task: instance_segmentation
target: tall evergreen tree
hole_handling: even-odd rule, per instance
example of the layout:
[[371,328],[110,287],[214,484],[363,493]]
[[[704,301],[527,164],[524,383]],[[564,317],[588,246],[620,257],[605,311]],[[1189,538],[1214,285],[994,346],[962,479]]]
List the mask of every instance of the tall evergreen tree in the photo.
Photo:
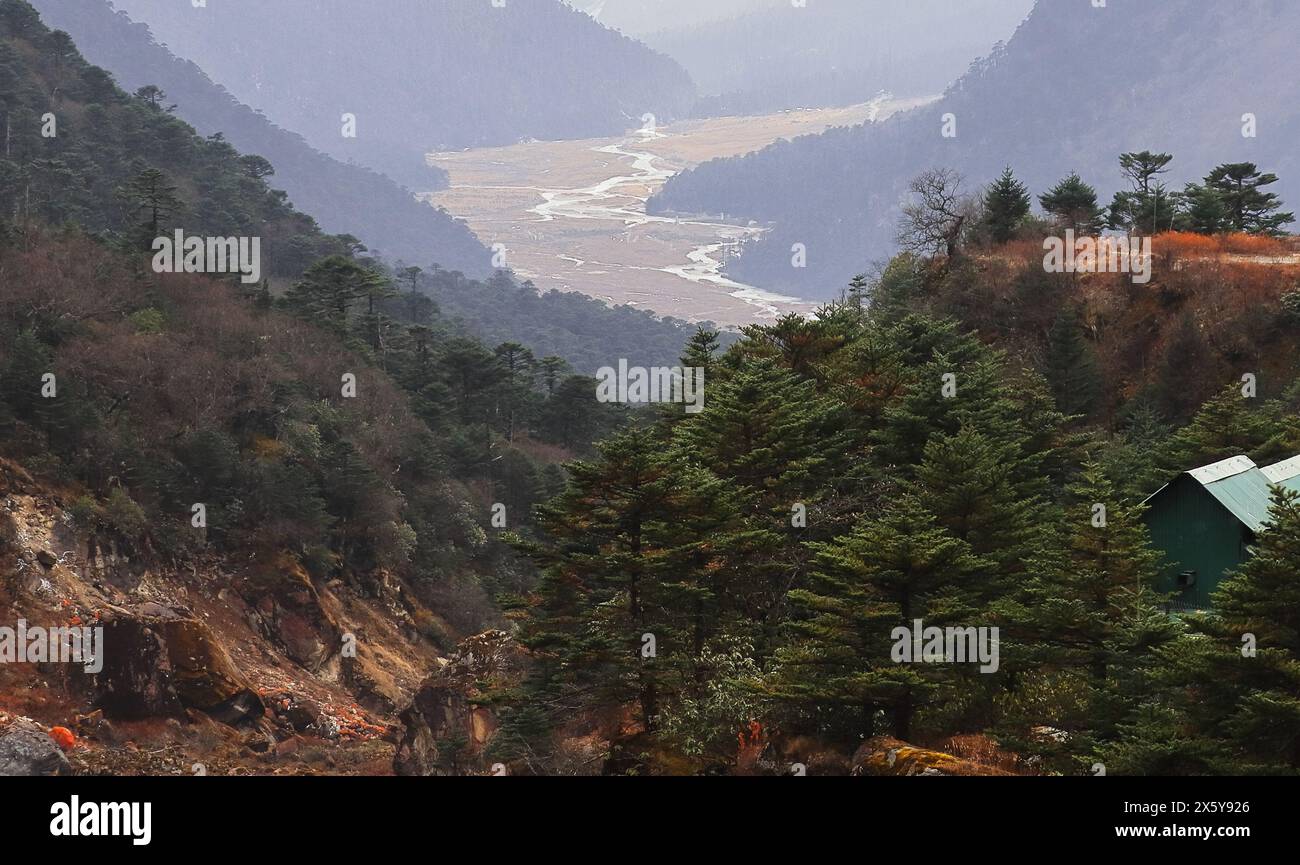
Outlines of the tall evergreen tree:
[[[1217,724],[1230,743],[1235,756],[1263,771],[1281,770],[1300,775],[1300,685],[1295,674],[1300,667],[1300,527],[1300,494],[1277,486],[1273,494],[1269,516],[1252,557],[1238,571],[1221,584],[1212,601],[1223,626],[1217,630],[1226,654],[1222,659],[1240,672],[1230,677],[1210,669],[1203,682],[1242,687],[1244,692]],[[1244,651],[1243,635],[1249,635],[1257,645],[1253,658]]]
[[290,289],[285,298],[286,306],[300,316],[325,325],[340,334],[347,333],[355,303],[363,297],[370,298],[373,291],[378,291],[385,281],[382,275],[352,259],[341,255],[333,255],[316,262],[304,272],[301,279]]
[[794,502],[810,503],[816,498],[829,473],[846,458],[843,435],[837,431],[838,410],[832,401],[817,392],[815,383],[802,379],[772,359],[746,360],[739,369],[709,386],[705,411],[677,429],[677,447],[683,455],[738,485],[756,506],[787,515]]
[[649,734],[657,728],[662,705],[701,673],[692,663],[720,623],[719,600],[724,593],[728,571],[719,558],[736,515],[726,485],[704,473],[666,458],[651,429],[629,429],[600,444],[597,460],[572,464],[568,489],[552,503],[539,509],[538,525],[547,540],[517,544],[544,569],[537,604],[525,623],[521,639],[542,659],[534,681],[557,712],[556,722],[577,707],[634,704],[641,729]]
[[145,250],[150,248],[153,240],[171,228],[174,220],[183,211],[184,205],[177,193],[177,187],[163,172],[155,168],[144,168],[117,191],[117,195],[125,204],[134,222],[132,241],[136,249]]
[[1185,230],[1207,235],[1215,235],[1228,229],[1229,214],[1223,198],[1218,190],[1201,184],[1190,183],[1185,186],[1183,195],[1184,207],[1179,217],[1179,226]]
[[1177,430],[1156,455],[1155,462],[1170,472],[1185,471],[1242,454],[1263,460],[1269,457],[1283,458],[1289,431],[1286,419],[1278,414],[1275,403],[1263,403],[1244,397],[1239,385],[1229,385],[1204,404],[1188,424]]
[[1049,383],[1058,408],[1068,416],[1088,416],[1095,406],[1102,384],[1094,351],[1084,338],[1073,306],[1066,305],[1061,311],[1049,334],[1044,374]]
[[1217,167],[1205,178],[1204,185],[1218,193],[1226,211],[1226,225],[1229,230],[1258,234],[1279,234],[1283,226],[1296,221],[1293,213],[1281,211],[1282,203],[1276,193],[1263,191],[1263,188],[1279,182],[1276,174],[1262,173],[1253,162],[1223,164]]
[[1000,177],[986,189],[983,201],[985,214],[984,221],[994,241],[1000,244],[1006,243],[1012,239],[1020,225],[1030,212],[1031,204],[1027,187],[1015,177],[1010,167],[1006,167]]
[[1095,188],[1085,183],[1077,173],[1072,173],[1038,198],[1044,210],[1053,217],[1062,230],[1071,229],[1078,235],[1090,235],[1098,233],[1104,224],[1104,210],[1099,206]]
[[1176,199],[1157,178],[1168,171],[1168,166],[1173,158],[1171,154],[1143,151],[1126,153],[1120,156],[1121,173],[1130,181],[1131,188],[1116,193],[1110,207],[1109,216],[1109,227],[1147,235],[1151,235],[1173,227],[1178,211]]
[[[901,663],[893,658],[895,627],[913,628],[915,619],[922,619],[925,626],[974,626],[973,609],[967,598],[971,582],[992,565],[971,553],[969,545],[951,536],[915,498],[905,497],[885,512],[866,519],[848,536],[815,546],[816,560],[809,588],[791,592],[791,601],[802,614],[790,620],[791,644],[778,652],[776,666],[767,683],[768,694],[797,712],[804,723],[849,742],[888,731],[904,741],[915,733],[918,714],[950,695],[955,673],[950,664]],[[885,730],[876,722],[878,713],[887,723]]]
[[973,552],[997,563],[998,569],[994,583],[975,587],[984,601],[1000,595],[1011,576],[1024,570],[1024,563],[1033,548],[1035,531],[1042,504],[1034,493],[1042,486],[1017,475],[1021,466],[1015,440],[994,439],[981,433],[972,425],[965,425],[955,434],[935,434],[926,445],[923,459],[916,472],[926,507],[952,536],[968,544]]
[[1051,718],[1052,727],[1067,732],[1068,739],[1047,741],[1060,747],[1047,748],[1086,762],[1100,742],[1113,740],[1139,693],[1143,674],[1156,664],[1155,648],[1177,637],[1178,625],[1161,611],[1156,588],[1159,572],[1159,555],[1151,549],[1141,509],[1122,500],[1099,466],[1092,464],[1071,484],[1062,524],[1036,553],[1024,585],[1000,607],[1017,637],[1012,651],[1015,667],[1040,681],[1056,683],[1049,691],[1070,693]]

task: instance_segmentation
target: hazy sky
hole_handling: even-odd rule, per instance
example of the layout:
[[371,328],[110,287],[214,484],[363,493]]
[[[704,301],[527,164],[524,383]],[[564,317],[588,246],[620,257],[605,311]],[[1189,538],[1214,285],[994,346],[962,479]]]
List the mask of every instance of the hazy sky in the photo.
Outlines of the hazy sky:
[[[789,0],[565,0],[568,4],[585,11],[607,25],[633,36],[644,36],[654,33],[687,29],[710,22],[784,2]],[[1004,0],[1005,8],[1021,17],[1027,14],[1036,0]],[[871,6],[885,3],[897,3],[907,6],[916,0],[862,0],[864,14],[871,14]],[[953,16],[962,16],[963,10],[960,0],[953,0]],[[808,0],[810,8],[818,0]]]
[[769,5],[774,0],[565,0],[571,5],[588,12],[604,23],[631,35],[640,35],[661,31],[688,27]]

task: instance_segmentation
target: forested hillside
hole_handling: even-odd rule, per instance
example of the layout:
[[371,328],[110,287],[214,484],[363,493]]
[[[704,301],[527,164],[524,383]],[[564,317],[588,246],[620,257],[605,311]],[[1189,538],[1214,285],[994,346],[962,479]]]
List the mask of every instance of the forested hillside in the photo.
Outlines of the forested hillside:
[[[592,378],[573,375],[563,359],[536,357],[519,343],[485,346],[439,315],[436,304],[387,264],[358,254],[355,238],[327,235],[267,186],[268,162],[240,154],[220,137],[201,138],[149,92],[128,96],[104,71],[85,62],[66,33],[49,30],[25,1],[0,1],[0,106],[9,135],[0,201],[0,488],[26,525],[0,524],[4,602],[34,621],[56,620],[70,608],[123,629],[177,627],[223,657],[243,645],[238,629],[257,623],[241,662],[278,682],[287,706],[317,688],[391,716],[427,670],[397,658],[431,658],[500,617],[491,598],[529,585],[529,571],[514,564],[488,524],[498,509],[517,530],[529,523],[532,506],[559,488],[560,462],[618,425],[619,407],[591,407]],[[259,724],[271,679],[259,680],[259,697],[224,690],[222,711],[176,682],[141,681],[154,673],[133,669],[129,649],[120,645],[102,679],[67,683],[36,702],[52,712],[83,699],[135,718],[199,705],[227,723]],[[263,282],[200,273],[159,273],[153,240],[173,233],[260,238]],[[372,640],[339,679],[340,638],[367,619]],[[241,604],[248,619],[201,627],[189,609],[207,599],[219,609]],[[64,553],[57,563],[32,546],[36,523],[49,520]],[[340,722],[367,741],[383,730],[340,708],[327,724],[337,739]],[[23,669],[6,665],[0,684],[7,695],[23,689]],[[49,572],[43,581],[28,581],[29,566]],[[289,678],[262,669],[296,664]],[[180,705],[162,701],[174,686],[181,689]],[[215,664],[201,676],[225,676],[226,666]]]
[[767,112],[785,109],[865,102],[885,90],[899,97],[929,96],[941,93],[996,43],[1008,39],[1032,5],[1032,0],[978,0],[955,5],[945,0],[913,0],[904,4],[885,0],[826,0],[798,7],[782,0],[772,0],[763,8],[727,18],[704,27],[677,28],[670,17],[659,31],[642,37],[650,46],[673,57],[689,71],[701,94],[696,116]]
[[[350,363],[411,392],[414,410],[443,439],[420,446],[431,467],[447,459],[458,478],[490,480],[497,435],[515,436],[548,426],[538,437],[565,449],[585,449],[601,425],[597,413],[581,412],[581,429],[547,408],[548,396],[569,396],[572,367],[561,357],[544,357],[509,339],[498,353],[464,334],[463,326],[442,316],[415,268],[404,268],[359,254],[354,237],[328,235],[269,186],[266,160],[240,154],[218,136],[201,139],[148,92],[133,97],[116,88],[107,72],[84,62],[65,33],[47,30],[29,4],[8,0],[2,8],[6,39],[0,45],[5,117],[10,131],[0,207],[10,254],[17,257],[6,278],[7,326],[2,361],[13,369],[57,367],[62,351],[78,341],[101,345],[101,374],[119,349],[126,364],[133,341],[155,342],[175,355],[144,381],[163,374],[185,377],[191,361],[180,361],[179,348],[195,340],[201,321],[221,321],[221,311],[203,312],[186,294],[212,298],[247,328],[282,326],[286,314],[317,324],[322,347],[334,340],[340,359],[352,352]],[[204,278],[150,273],[153,238],[177,230],[193,235],[260,237],[262,283],[222,285]],[[80,442],[101,437],[93,396],[114,405],[115,423],[134,417],[130,400],[144,397],[129,388],[115,400],[88,387],[78,395],[92,402],[58,401],[38,415],[44,431]],[[190,416],[182,426],[190,432],[240,423],[216,402],[213,417]],[[5,381],[24,396],[10,408],[36,409],[18,374]],[[50,425],[50,413],[67,410],[81,419],[75,423]],[[243,351],[244,341],[221,338],[212,351]],[[463,292],[486,289],[457,274],[446,274]],[[86,469],[103,462],[84,463],[85,446],[64,453]],[[159,432],[165,413],[156,407],[143,416]],[[50,275],[21,284],[14,275],[26,269]],[[274,384],[274,372],[261,385],[232,383],[233,393]],[[219,365],[195,356],[193,375]],[[320,364],[306,356],[329,351],[317,345],[293,362]],[[540,469],[520,452],[521,469],[536,474]],[[184,432],[161,440],[181,448]],[[190,288],[154,288],[189,281]],[[44,301],[60,312],[39,312]],[[121,373],[119,385],[138,373]]]
[[[669,367],[677,363],[683,346],[697,330],[696,326],[670,317],[660,318],[646,310],[627,305],[611,306],[580,293],[552,291],[541,293],[529,282],[519,283],[501,273],[484,282],[471,281],[453,273],[439,270],[419,276],[418,287],[434,299],[445,316],[458,322],[468,332],[490,345],[512,340],[526,345],[539,357],[553,354],[565,359],[574,370],[587,376],[625,356],[649,364]],[[729,345],[738,337],[733,331],[719,334],[720,344]],[[712,330],[712,323],[705,322],[700,326]]]
[[[501,691],[504,728],[487,753],[521,771],[570,772],[589,738],[611,742],[604,770],[622,773],[849,774],[1294,774],[1300,767],[1290,670],[1300,657],[1293,630],[1300,501],[1279,487],[1256,556],[1222,583],[1211,611],[1171,617],[1140,502],[1180,471],[1239,454],[1275,461],[1300,452],[1300,344],[1295,331],[1295,267],[1237,262],[1210,247],[1170,245],[1157,254],[1165,265],[1148,286],[1135,287],[1127,274],[1044,274],[1040,255],[1006,249],[996,261],[905,256],[809,321],[792,316],[754,329],[724,354],[697,345],[691,360],[708,369],[708,404],[700,415],[673,415],[604,440],[596,457],[573,467],[566,491],[540,511],[541,538],[515,541],[544,570],[541,584],[519,604],[520,636],[535,664]],[[920,626],[939,634],[995,628],[1000,651],[978,657],[921,647]],[[1243,634],[1269,634],[1259,657],[1240,649]],[[1256,377],[1259,391],[1242,387],[1244,371]]]
[[[132,22],[123,14],[114,12],[109,0],[37,0],[34,5],[50,27],[68,31],[87,60],[110,71],[119,84],[131,93],[144,86],[160,87],[162,102],[204,136],[219,134],[242,152],[266,157],[276,169],[270,184],[286,191],[295,207],[314,216],[326,231],[355,235],[371,249],[391,257],[422,262],[435,261],[449,270],[459,270],[471,277],[489,276],[491,255],[462,223],[421,203],[384,176],[358,166],[344,164],[309,146],[300,136],[275,125],[264,116],[242,104],[195,65],[177,57],[155,41],[145,24]],[[445,186],[445,179],[431,168],[425,182],[428,188]]]
[[[147,24],[178,55],[193,61],[245,103],[261,110],[275,123],[302,134],[312,145],[340,159],[355,160],[417,190],[432,187],[435,179],[423,162],[426,152],[514,142],[528,138],[575,138],[610,135],[641,126],[647,112],[662,121],[688,114],[695,95],[689,76],[675,63],[556,0],[515,0],[501,5],[455,0],[376,0],[362,5],[344,0],[284,0],[271,4],[250,0],[229,0],[200,9],[163,0],[118,0],[116,6]],[[343,113],[356,115],[356,138],[342,136]]]
[[[661,321],[642,311],[611,307],[581,295],[552,293],[542,299],[514,289],[513,282],[498,272],[491,286],[511,285],[511,302],[505,304],[487,282],[475,277],[491,275],[491,255],[460,222],[420,203],[383,176],[353,165],[345,165],[311,149],[297,136],[276,127],[255,112],[239,104],[190,63],[177,59],[152,40],[146,27],[111,11],[103,0],[40,0],[33,6],[53,9],[53,20],[86,34],[115,77],[134,89],[147,87],[162,110],[151,121],[166,124],[166,115],[186,120],[211,138],[209,146],[219,151],[227,143],[270,162],[243,160],[256,175],[269,169],[266,184],[289,191],[289,203],[301,213],[330,215],[321,227],[357,236],[375,255],[421,267],[426,275],[419,284],[460,328],[494,344],[512,341],[526,345],[539,357],[558,354],[574,369],[588,375],[630,346],[642,350],[647,361],[671,363],[693,329],[681,322]],[[191,202],[195,214],[208,211],[204,201]],[[300,256],[285,272],[290,274],[308,258]]]
[[[878,124],[784,142],[742,158],[709,163],[672,179],[651,203],[653,209],[727,214],[772,223],[773,230],[729,268],[740,280],[818,298],[893,251],[896,222],[910,181],[926,170],[950,167],[966,177],[966,191],[973,193],[1010,165],[1035,195],[1043,192],[1072,170],[1099,190],[1104,201],[1124,184],[1113,155],[1126,150],[1168,152],[1177,157],[1166,180],[1174,188],[1201,177],[1218,163],[1252,161],[1285,178],[1276,191],[1292,202],[1300,195],[1300,166],[1293,143],[1300,128],[1289,36],[1300,22],[1300,6],[1263,0],[1214,5],[1188,0],[1155,3],[1115,0],[1102,7],[1066,0],[1041,0],[1002,51],[995,52],[959,80],[940,102]],[[807,268],[791,268],[791,246],[807,244]],[[1096,46],[1105,46],[1106,61],[1097,62]]]

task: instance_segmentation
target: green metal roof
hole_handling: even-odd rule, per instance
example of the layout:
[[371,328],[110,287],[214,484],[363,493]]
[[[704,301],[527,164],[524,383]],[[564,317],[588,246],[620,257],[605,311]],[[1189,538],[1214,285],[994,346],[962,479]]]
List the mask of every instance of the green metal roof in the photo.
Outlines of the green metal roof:
[[[1269,514],[1272,482],[1269,476],[1247,457],[1238,456],[1184,473],[1197,481],[1240,522],[1254,532],[1260,532]],[[1300,481],[1300,464],[1296,465],[1296,476],[1290,480]],[[1166,487],[1154,494],[1148,501],[1160,495]]]
[[1204,485],[1206,489],[1240,521],[1254,532],[1259,533],[1268,517],[1271,500],[1271,486],[1265,474],[1253,465],[1248,470]]

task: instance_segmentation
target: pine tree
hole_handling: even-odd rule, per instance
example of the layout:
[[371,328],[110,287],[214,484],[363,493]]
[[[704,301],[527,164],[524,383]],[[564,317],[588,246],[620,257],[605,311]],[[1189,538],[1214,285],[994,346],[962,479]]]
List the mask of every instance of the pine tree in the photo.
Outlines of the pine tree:
[[704,369],[706,376],[706,380],[711,377],[714,370],[714,365],[719,346],[719,331],[708,328],[700,327],[691,336],[683,352],[681,360],[683,366]]
[[492,404],[485,396],[507,378],[507,373],[499,357],[474,340],[466,338],[455,338],[447,341],[441,354],[440,365],[446,377],[446,385],[450,389],[458,409],[459,416],[464,423],[486,423],[491,414]]
[[865,311],[869,302],[870,288],[870,283],[866,274],[857,274],[850,281],[845,294],[845,302],[851,306],[854,310],[860,313]]
[[1229,385],[1204,404],[1189,423],[1176,431],[1156,456],[1156,463],[1171,472],[1184,471],[1243,454],[1263,458],[1267,455],[1281,456],[1273,447],[1274,440],[1287,434],[1287,424],[1275,412],[1276,406],[1269,403],[1262,404],[1244,397],[1239,386]]
[[1217,190],[1200,184],[1188,183],[1185,188],[1183,195],[1185,206],[1179,218],[1179,225],[1182,229],[1206,235],[1215,235],[1227,230],[1229,216],[1223,198]]
[[1109,227],[1147,235],[1152,235],[1173,226],[1177,212],[1177,201],[1156,178],[1169,171],[1168,166],[1173,158],[1170,154],[1143,151],[1122,154],[1120,158],[1121,172],[1131,182],[1131,190],[1117,192],[1110,207]]
[[[1223,623],[1218,635],[1223,639],[1224,661],[1240,672],[1228,678],[1213,670],[1206,681],[1245,687],[1242,695],[1219,725],[1238,757],[1263,771],[1281,770],[1300,774],[1300,688],[1295,675],[1300,666],[1300,539],[1300,494],[1277,486],[1273,493],[1269,518],[1259,538],[1255,553],[1238,571],[1223,582],[1213,597],[1214,608]],[[1242,635],[1250,635],[1257,644],[1254,658],[1243,653]]]
[[553,502],[539,509],[540,542],[515,541],[543,570],[537,603],[524,625],[521,638],[542,660],[533,682],[560,711],[556,721],[578,706],[634,704],[642,731],[655,731],[663,705],[704,673],[694,665],[705,643],[720,625],[719,600],[726,590],[728,572],[721,555],[737,515],[726,485],[704,472],[665,458],[662,446],[649,429],[629,429],[600,444],[597,460],[572,464],[568,489]]
[[818,393],[814,382],[803,380],[772,359],[746,360],[739,369],[709,384],[705,410],[676,431],[676,447],[685,456],[735,484],[760,507],[786,514],[795,502],[813,502],[835,466],[842,464],[846,452],[843,437],[837,430],[838,411],[833,402]]
[[1171,431],[1149,401],[1140,398],[1125,409],[1118,436],[1096,456],[1110,481],[1115,484],[1120,495],[1141,500],[1161,487],[1168,479],[1153,457],[1165,448]]
[[361,291],[366,303],[365,309],[358,318],[356,333],[368,348],[381,369],[388,370],[390,345],[394,338],[394,321],[382,311],[383,304],[398,296],[398,292],[386,275],[376,272],[373,276],[364,278]]
[[[694,386],[703,389],[704,406],[708,406],[709,398],[716,388],[716,377],[720,371],[717,354],[719,346],[719,331],[700,326],[691,336],[684,348],[680,361],[684,375],[693,376]],[[667,436],[676,424],[693,419],[696,415],[685,402],[670,401],[659,404],[656,411],[662,434]]]
[[126,205],[132,219],[137,220],[132,231],[132,241],[135,248],[143,251],[150,249],[153,241],[171,227],[173,221],[185,208],[177,193],[177,188],[163,172],[154,168],[145,168],[117,191],[117,195]]
[[1095,406],[1102,384],[1094,352],[1084,338],[1074,309],[1067,305],[1060,313],[1049,335],[1044,374],[1049,383],[1058,408],[1066,415],[1074,417],[1087,417]]
[[[903,394],[886,406],[882,426],[871,438],[878,446],[877,455],[884,464],[895,466],[907,477],[923,459],[927,442],[936,434],[954,435],[965,426],[1012,447],[1017,478],[1034,477],[1064,419],[1052,413],[1041,413],[1035,418],[1041,428],[1030,431],[1025,422],[1025,410],[1037,399],[1041,383],[1010,373],[1001,354],[965,337],[954,339],[941,336],[942,342],[922,350],[934,358],[917,363],[913,381],[909,381]],[[899,336],[914,334],[923,342],[927,337],[909,327],[897,332]],[[904,362],[908,353],[914,353],[921,345],[905,348]]]
[[999,244],[1004,244],[1014,238],[1017,230],[1030,212],[1031,204],[1027,187],[1014,176],[1012,170],[1008,165],[1002,174],[986,191],[984,197],[985,223],[994,241]]
[[911,253],[904,252],[893,258],[884,268],[871,286],[871,301],[869,310],[872,320],[883,325],[896,323],[915,313],[917,306],[921,302],[925,284],[923,259]]
[[1067,689],[1071,696],[1052,719],[1052,726],[1070,735],[1057,749],[1085,762],[1099,742],[1117,738],[1119,726],[1140,694],[1141,677],[1156,664],[1155,648],[1177,637],[1178,625],[1159,609],[1156,587],[1159,576],[1159,556],[1151,547],[1140,508],[1122,500],[1100,467],[1090,463],[1070,487],[1062,525],[1034,556],[1023,588],[999,606],[1017,636],[1013,664],[1029,675]]
[[326,325],[339,334],[347,333],[354,304],[362,297],[370,298],[373,313],[373,292],[380,291],[385,282],[381,274],[345,256],[335,255],[318,261],[306,270],[300,280],[288,292],[285,299],[286,306],[301,317]]
[[1282,202],[1275,193],[1262,191],[1264,187],[1278,182],[1277,174],[1261,173],[1253,162],[1220,164],[1204,180],[1204,186],[1217,192],[1226,210],[1226,227],[1230,230],[1255,234],[1280,234],[1283,226],[1296,221],[1293,213],[1281,211]]
[[992,565],[971,553],[969,545],[951,536],[917,500],[907,496],[885,512],[864,520],[850,535],[815,546],[816,560],[809,588],[791,592],[791,603],[802,613],[790,621],[791,644],[777,652],[777,664],[766,686],[767,693],[801,715],[804,722],[849,742],[878,734],[877,714],[882,712],[893,735],[906,741],[916,729],[918,713],[951,695],[955,674],[950,664],[896,663],[892,657],[895,627],[912,629],[917,618],[927,626],[975,626],[967,595],[973,582]]
[[1078,235],[1093,235],[1100,231],[1104,223],[1104,210],[1098,206],[1096,189],[1085,183],[1077,173],[1072,173],[1039,198],[1040,204],[1046,212],[1053,216],[1061,229],[1071,229]]
[[983,601],[998,597],[1010,575],[1021,572],[1032,547],[1041,504],[1034,492],[1035,484],[1028,484],[1016,474],[1019,466],[1016,442],[990,438],[971,426],[963,426],[956,434],[936,434],[926,443],[923,460],[916,472],[923,501],[938,523],[955,538],[969,545],[972,552],[998,563],[998,577],[992,584],[978,587]]
[[554,395],[555,390],[563,375],[571,369],[565,358],[553,355],[541,358],[540,365],[543,381],[546,387],[548,397]]
[[502,396],[505,402],[506,426],[505,434],[508,441],[514,442],[517,424],[523,419],[526,423],[531,414],[531,398],[533,394],[537,364],[532,352],[520,343],[511,341],[499,345],[494,352],[502,365],[505,377],[502,389]]

